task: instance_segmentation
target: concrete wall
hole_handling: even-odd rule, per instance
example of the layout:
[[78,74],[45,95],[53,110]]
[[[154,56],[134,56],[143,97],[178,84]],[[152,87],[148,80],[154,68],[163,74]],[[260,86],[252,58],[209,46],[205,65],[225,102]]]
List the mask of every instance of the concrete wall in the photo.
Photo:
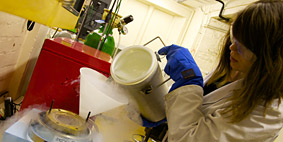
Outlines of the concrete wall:
[[[26,71],[33,66],[34,63],[30,62],[31,60],[36,59],[42,46],[48,27],[40,25],[41,24],[36,24],[32,31],[27,31],[27,20],[19,17],[2,12],[0,12],[0,72],[0,92],[5,90],[9,91],[9,96],[13,97],[13,100],[17,99],[21,95],[23,95],[23,86],[29,84],[24,80],[28,80],[24,74],[31,75],[31,72],[27,73]],[[29,63],[29,66],[26,65]]]
[[24,39],[24,36],[26,33],[25,29],[24,31],[26,20],[6,13],[0,12],[0,64],[0,91],[7,90],[9,90],[9,86],[11,81],[12,76],[16,69],[15,67],[17,64],[20,54]]

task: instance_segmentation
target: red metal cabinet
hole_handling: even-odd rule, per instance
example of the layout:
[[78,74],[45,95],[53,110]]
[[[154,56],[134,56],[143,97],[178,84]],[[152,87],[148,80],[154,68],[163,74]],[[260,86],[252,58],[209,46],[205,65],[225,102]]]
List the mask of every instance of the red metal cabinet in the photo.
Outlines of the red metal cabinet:
[[43,47],[39,56],[34,70],[26,93],[23,102],[21,106],[21,110],[29,107],[30,106],[37,105],[48,108],[51,104],[52,100],[54,100],[53,108],[59,108],[71,111],[75,113],[79,113],[79,78],[80,74],[79,69],[82,67],[87,67],[91,68],[100,72],[106,76],[109,76],[110,74],[111,57],[107,54],[103,52],[98,51],[95,49],[78,42],[69,39],[63,38],[58,38],[54,39],[46,39],[44,43]]

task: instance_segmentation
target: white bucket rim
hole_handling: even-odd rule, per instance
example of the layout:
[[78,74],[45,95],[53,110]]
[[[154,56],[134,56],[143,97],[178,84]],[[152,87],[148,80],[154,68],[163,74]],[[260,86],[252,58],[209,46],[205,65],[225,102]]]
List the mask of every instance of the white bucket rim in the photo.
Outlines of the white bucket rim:
[[[110,70],[111,76],[117,83],[125,85],[132,85],[139,84],[139,83],[144,81],[145,80],[155,71],[156,71],[158,63],[157,65],[157,63],[156,56],[152,50],[144,46],[138,45],[134,45],[126,48],[119,52],[115,58],[114,59],[111,65]],[[114,68],[116,64],[116,63],[121,56],[129,50],[133,50],[134,49],[142,49],[148,53],[149,53],[152,58],[152,63],[149,68],[149,69],[144,75],[144,76],[139,77],[134,80],[126,81],[122,80],[118,77],[117,77],[115,73]]]

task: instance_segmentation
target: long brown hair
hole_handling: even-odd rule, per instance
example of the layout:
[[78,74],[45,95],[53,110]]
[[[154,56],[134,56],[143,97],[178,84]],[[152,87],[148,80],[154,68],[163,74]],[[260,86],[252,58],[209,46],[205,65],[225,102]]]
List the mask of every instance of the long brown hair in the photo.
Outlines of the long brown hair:
[[[230,35],[229,31],[224,38],[224,43],[222,48],[220,52],[220,55],[219,62],[215,70],[210,78],[207,83],[207,85],[209,85],[217,81],[218,82],[220,83],[216,84],[217,88],[221,87],[222,86],[227,83],[228,80],[231,75],[231,71],[230,62],[229,57],[230,59],[230,51],[229,47],[231,44]],[[219,80],[220,79],[222,80]]]
[[[243,86],[240,91],[234,92],[233,96],[229,98],[232,102],[230,106],[225,109],[223,113],[232,113],[231,122],[238,122],[244,119],[252,112],[255,107],[261,103],[263,103],[265,109],[272,104],[275,99],[278,99],[278,104],[280,104],[283,96],[283,72],[282,74],[283,63],[282,59],[283,53],[283,0],[260,0],[248,6],[243,10],[239,12],[234,22],[232,31],[235,38],[253,52],[257,58],[247,75],[243,80]],[[216,71],[217,72],[221,71],[221,68],[228,68],[227,66],[219,64]]]

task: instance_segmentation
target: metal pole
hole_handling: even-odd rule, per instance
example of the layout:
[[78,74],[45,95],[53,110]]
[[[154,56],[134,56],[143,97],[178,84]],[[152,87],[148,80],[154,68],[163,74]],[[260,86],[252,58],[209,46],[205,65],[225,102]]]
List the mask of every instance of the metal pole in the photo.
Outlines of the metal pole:
[[54,103],[54,99],[53,98],[51,105],[49,109],[49,112],[47,113],[50,113],[52,109]]
[[160,40],[164,46],[166,46],[162,39],[158,36],[148,42],[143,45],[146,46],[147,45],[156,39],[159,38],[157,39],[161,39]]
[[91,0],[89,6],[84,14],[83,20],[81,24],[78,32],[75,40],[78,41],[79,39],[80,34],[81,36],[81,29],[82,29],[84,24],[85,24],[89,10],[92,4],[93,4],[93,0]]
[[87,122],[91,113],[91,112],[90,110],[86,119],[86,123]]

